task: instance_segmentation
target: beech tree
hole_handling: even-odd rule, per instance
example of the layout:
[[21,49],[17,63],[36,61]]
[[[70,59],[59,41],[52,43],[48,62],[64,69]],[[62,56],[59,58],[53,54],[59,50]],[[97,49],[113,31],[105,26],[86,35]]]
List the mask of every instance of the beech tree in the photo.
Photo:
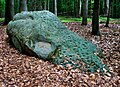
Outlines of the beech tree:
[[79,0],[79,7],[80,5],[79,10],[79,14],[81,17],[81,14],[82,2],[83,1]]
[[107,15],[108,14],[109,6],[109,0],[104,0],[104,14]]
[[48,9],[47,8],[47,2],[48,1],[44,0],[44,10]]
[[15,14],[19,12],[19,8],[20,4],[19,1],[21,0],[14,0],[14,8]]
[[94,5],[93,12],[92,25],[92,35],[100,35],[99,26],[99,10],[100,0],[94,0]]
[[88,11],[88,0],[83,0],[83,16],[82,14],[83,18],[82,21],[82,25],[87,25],[87,21]]
[[5,8],[5,19],[4,24],[8,24],[13,18],[14,14],[14,0],[5,0],[6,3]]
[[48,0],[47,4],[47,8],[49,11],[49,0]]
[[79,11],[81,10],[79,8],[80,4],[79,6],[80,1],[78,0],[74,0],[74,11],[75,17],[79,18],[77,17],[79,17]]
[[55,15],[57,15],[57,0],[54,0],[55,5],[54,9],[55,7]]
[[110,27],[108,26],[110,17],[111,6],[112,0],[109,0],[109,8],[108,12],[107,19],[105,27]]
[[27,0],[20,0],[20,9],[19,7],[20,12],[23,11],[27,11],[28,10],[27,7]]

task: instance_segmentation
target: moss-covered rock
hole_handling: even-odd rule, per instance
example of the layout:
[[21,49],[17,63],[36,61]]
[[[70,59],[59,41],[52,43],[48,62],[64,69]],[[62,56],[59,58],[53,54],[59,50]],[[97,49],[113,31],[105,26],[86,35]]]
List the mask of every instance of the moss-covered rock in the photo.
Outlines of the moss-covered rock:
[[56,64],[59,64],[65,66],[66,68],[67,64],[69,64],[74,68],[79,68],[83,66],[81,62],[84,62],[86,65],[87,70],[91,71],[89,72],[94,72],[99,69],[100,69],[101,72],[103,72],[103,68],[105,68],[107,69],[104,64],[103,65],[100,59],[96,54],[97,48],[96,50],[96,46],[91,43],[92,42],[87,41],[80,37],[76,34],[65,27],[57,17],[53,13],[46,11],[35,11],[33,12],[25,12],[19,13],[15,15],[13,20],[8,24],[7,32],[14,45],[18,50],[22,52],[26,52],[32,55],[38,56],[40,58],[46,59]]

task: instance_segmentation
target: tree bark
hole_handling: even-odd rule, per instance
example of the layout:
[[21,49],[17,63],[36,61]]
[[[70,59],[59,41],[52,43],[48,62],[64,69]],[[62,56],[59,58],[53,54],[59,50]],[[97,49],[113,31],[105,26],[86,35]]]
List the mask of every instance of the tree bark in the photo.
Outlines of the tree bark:
[[44,10],[46,10],[47,1],[45,0],[44,3]]
[[110,16],[111,6],[112,0],[110,0],[109,3],[109,8],[108,12],[107,19],[105,27],[109,27],[109,22]]
[[5,9],[5,20],[4,24],[8,24],[13,18],[14,14],[14,0],[5,0],[6,4]]
[[15,14],[19,12],[19,0],[14,0],[14,6],[15,8],[14,7]]
[[55,1],[55,15],[57,15],[57,0],[53,0]]
[[27,0],[20,0],[20,9],[19,7],[20,12],[23,11],[27,11],[28,10],[27,7]]
[[110,0],[107,0],[106,4],[107,2],[107,15],[109,11],[109,6]]
[[74,0],[74,13],[76,18],[80,17],[79,16],[79,0]]
[[92,6],[92,0],[90,0],[90,18],[92,18],[92,9],[93,11]]
[[81,12],[82,4],[81,0],[79,0],[79,5],[80,5],[79,10],[79,14],[81,17]]
[[116,16],[117,13],[117,8],[116,3],[117,5],[116,0],[114,0],[114,16],[116,19],[117,15]]
[[82,0],[84,1],[83,4],[83,14],[82,25],[87,25],[87,21],[88,13],[88,0]]
[[37,1],[35,0],[34,2],[35,6],[34,4],[34,9],[36,12],[37,8]]
[[108,14],[109,6],[109,0],[104,0],[104,15],[107,15]]
[[48,1],[47,5],[48,4],[47,8],[48,6],[48,10],[49,12],[49,7],[50,9],[49,4],[49,0]]
[[100,0],[94,0],[94,5],[93,12],[92,25],[92,35],[100,35],[99,26],[99,9],[100,5],[99,7],[100,3]]

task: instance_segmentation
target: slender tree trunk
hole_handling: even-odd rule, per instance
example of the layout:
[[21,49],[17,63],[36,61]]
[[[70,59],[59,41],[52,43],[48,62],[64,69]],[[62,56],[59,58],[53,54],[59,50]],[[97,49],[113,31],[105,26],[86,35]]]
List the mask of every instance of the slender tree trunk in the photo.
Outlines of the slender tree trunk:
[[87,25],[87,21],[88,13],[88,0],[82,0],[84,1],[83,6],[83,14],[82,25]]
[[46,10],[46,6],[47,4],[46,0],[44,2],[44,10]]
[[110,0],[107,0],[106,4],[107,2],[107,15],[109,12],[109,6]]
[[28,10],[27,7],[27,0],[20,0],[20,9],[19,7],[20,12],[23,11],[27,11]]
[[111,12],[112,17],[114,17],[114,0],[112,1]]
[[105,0],[104,3],[104,15],[107,15],[108,14],[109,6],[109,0]]
[[79,0],[79,6],[80,4],[79,12],[80,17],[81,15],[81,10],[82,4],[81,0]]
[[55,1],[55,15],[57,15],[57,0],[53,0]]
[[69,9],[69,0],[67,0],[65,3],[65,10],[66,10],[65,14],[68,16],[70,16]]
[[34,8],[35,12],[37,9],[37,5],[35,4],[37,4],[36,0],[34,0]]
[[104,0],[104,15],[108,14],[107,13],[107,2],[106,4],[107,0]]
[[40,1],[40,6],[39,7],[41,11],[43,9],[42,2],[41,0]]
[[6,4],[5,9],[5,20],[4,24],[8,24],[10,20],[11,21],[13,19],[14,13],[14,0],[5,0]]
[[90,17],[92,17],[92,0],[90,0]]
[[109,22],[110,16],[111,6],[112,0],[110,0],[109,3],[109,7],[107,19],[105,27],[109,27]]
[[47,5],[48,3],[48,11],[49,9],[49,0],[48,1]]
[[69,10],[68,3],[69,5],[69,0],[67,0],[66,3],[66,15],[69,16]]
[[94,5],[93,12],[92,25],[92,35],[100,35],[99,26],[99,10],[100,0],[94,0]]
[[14,8],[15,14],[19,12],[19,0],[14,0],[14,4],[15,10]]
[[116,0],[114,0],[114,16],[116,19],[117,15],[116,17],[117,12],[117,8],[116,3],[117,5]]
[[75,0],[74,3],[74,11],[75,17],[77,17],[78,19],[79,15],[79,0]]

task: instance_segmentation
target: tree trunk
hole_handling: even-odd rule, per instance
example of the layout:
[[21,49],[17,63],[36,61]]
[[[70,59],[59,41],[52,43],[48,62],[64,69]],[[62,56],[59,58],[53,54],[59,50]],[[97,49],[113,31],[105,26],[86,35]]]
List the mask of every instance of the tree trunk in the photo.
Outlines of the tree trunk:
[[57,15],[57,0],[53,0],[55,1],[55,15]]
[[110,27],[108,26],[109,24],[110,15],[111,7],[112,0],[110,0],[109,3],[109,8],[108,12],[107,19],[105,27]]
[[79,15],[79,0],[75,0],[74,3],[74,11],[75,17],[77,17],[78,19]]
[[14,7],[15,14],[19,12],[19,0],[14,0],[14,6],[15,8]]
[[92,35],[100,35],[99,26],[99,10],[100,0],[94,0],[94,5],[93,12],[92,25]]
[[107,15],[108,14],[109,6],[109,0],[105,0],[104,3],[104,15]]
[[44,3],[44,10],[46,10],[47,1],[45,0]]
[[28,10],[27,7],[27,0],[20,0],[20,9],[19,7],[20,12],[23,11],[27,11]]
[[107,2],[107,15],[109,11],[109,6],[110,0],[107,0],[106,4]]
[[48,6],[47,5],[48,8],[48,12],[49,10],[49,0],[48,0],[48,4],[47,2]]
[[80,5],[79,10],[79,14],[81,17],[81,10],[82,4],[81,0],[79,0],[79,5]]
[[107,15],[107,2],[106,4],[107,0],[104,0],[104,15]]
[[[31,1],[32,5],[31,3],[32,9],[32,11],[36,11],[37,9],[37,2],[38,4],[37,0],[33,0]],[[31,7],[30,6],[30,8],[31,8]]]
[[90,18],[92,18],[92,10],[93,12],[92,4],[92,0],[90,0]]
[[5,9],[5,20],[4,24],[8,24],[13,18],[14,14],[14,0],[5,0],[6,4]]
[[116,0],[114,0],[114,16],[116,19],[117,15],[116,17],[117,12],[117,8],[116,3],[117,5]]
[[40,4],[39,9],[40,10],[42,10],[43,9],[42,2],[41,0],[40,1],[39,6]]
[[87,21],[88,13],[88,0],[83,0],[83,14],[82,25],[87,25]]

